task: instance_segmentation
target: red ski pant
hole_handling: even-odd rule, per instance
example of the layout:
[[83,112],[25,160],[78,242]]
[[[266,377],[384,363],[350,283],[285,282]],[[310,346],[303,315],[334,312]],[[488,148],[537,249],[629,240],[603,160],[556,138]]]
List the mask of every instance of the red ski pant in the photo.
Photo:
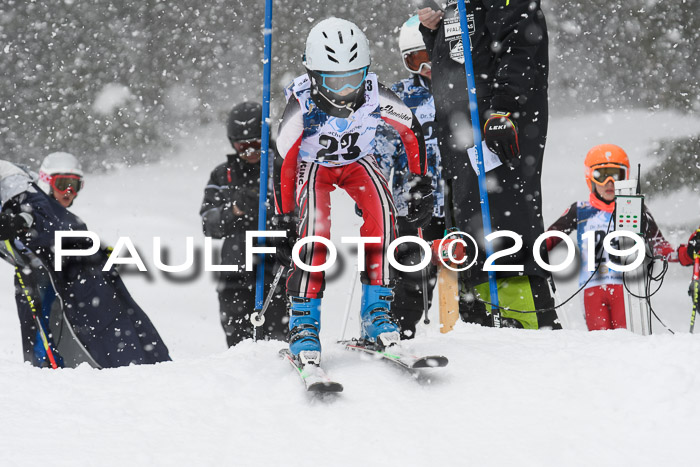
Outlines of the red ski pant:
[[586,322],[589,330],[606,330],[611,329],[626,328],[626,320],[623,285],[619,284],[614,285],[606,285],[591,287],[584,290],[584,305]]
[[[396,238],[397,232],[395,223],[396,215],[393,199],[386,180],[382,174],[373,156],[368,156],[349,164],[336,167],[329,167],[314,163],[301,161],[298,167],[296,182],[296,202],[299,214],[298,234],[300,238],[311,236],[319,236],[330,239],[331,221],[331,211],[330,194],[337,187],[344,189],[362,211],[363,223],[360,230],[361,237],[380,237],[380,243],[365,244],[365,270],[361,275],[363,284],[387,286],[391,285],[391,270],[387,258],[388,246]],[[304,271],[294,264],[287,281],[287,293],[292,296],[299,296],[309,298],[321,298],[325,287],[325,273]],[[301,248],[299,256],[302,262],[311,266],[317,266],[326,263],[327,247],[319,242],[308,243]],[[346,212],[345,216],[355,216],[354,212]]]

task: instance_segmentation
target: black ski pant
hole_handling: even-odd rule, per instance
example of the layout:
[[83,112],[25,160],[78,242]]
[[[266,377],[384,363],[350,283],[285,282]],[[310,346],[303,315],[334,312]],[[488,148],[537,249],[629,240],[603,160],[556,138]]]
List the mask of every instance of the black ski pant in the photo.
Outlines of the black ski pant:
[[[256,276],[255,271],[244,271],[237,273],[226,273],[219,283],[218,294],[220,309],[220,319],[226,338],[227,345],[231,347],[236,345],[245,339],[253,339],[253,326],[250,320],[250,316],[255,310],[255,298]],[[285,276],[280,278],[271,302],[264,315],[265,323],[256,330],[256,338],[286,340],[288,318],[286,312]],[[267,296],[278,266],[276,264],[266,267],[263,299]]]
[[[416,328],[424,312],[423,289],[423,275],[422,271],[410,272],[404,272],[395,270],[396,284],[394,290],[394,301],[392,305],[392,314],[400,326],[402,339],[410,339],[415,336]],[[422,247],[414,243],[405,243],[397,248],[396,259],[402,265],[414,265],[420,263],[423,253]],[[428,242],[437,239],[442,239],[444,235],[445,225],[443,218],[433,218],[428,226],[423,229],[423,238]],[[437,279],[437,268],[432,263],[425,268],[427,275],[427,289],[429,308],[432,301],[433,292]],[[397,217],[399,236],[418,236],[417,229],[406,221],[406,217]]]

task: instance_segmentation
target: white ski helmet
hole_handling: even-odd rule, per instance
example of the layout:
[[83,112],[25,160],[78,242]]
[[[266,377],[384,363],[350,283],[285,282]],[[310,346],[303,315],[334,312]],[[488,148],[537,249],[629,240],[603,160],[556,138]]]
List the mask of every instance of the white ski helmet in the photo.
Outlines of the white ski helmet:
[[405,53],[426,48],[423,39],[422,35],[419,29],[420,23],[418,15],[414,15],[403,24],[400,30],[398,42],[401,53]]
[[58,174],[79,176],[81,180],[84,174],[82,170],[81,165],[77,158],[71,154],[64,152],[55,152],[48,155],[43,161],[39,170],[38,187],[48,194],[52,192],[51,182],[53,176]]
[[370,53],[368,40],[363,32],[353,23],[343,19],[332,17],[319,22],[311,30],[307,38],[304,61],[304,65],[308,70],[331,72],[346,72],[370,66]]
[[422,35],[419,29],[420,23],[418,15],[414,15],[401,26],[398,42],[402,57],[402,63],[407,70],[415,74],[419,73],[424,66],[430,67],[429,58],[426,51],[413,59],[418,58],[418,62],[411,66],[410,57],[414,52],[422,51],[426,50]]
[[320,22],[313,27],[308,35],[303,62],[311,81],[312,100],[325,112],[338,117],[346,118],[364,102],[365,81],[371,60],[368,40],[363,32],[353,23],[339,18],[331,17]]

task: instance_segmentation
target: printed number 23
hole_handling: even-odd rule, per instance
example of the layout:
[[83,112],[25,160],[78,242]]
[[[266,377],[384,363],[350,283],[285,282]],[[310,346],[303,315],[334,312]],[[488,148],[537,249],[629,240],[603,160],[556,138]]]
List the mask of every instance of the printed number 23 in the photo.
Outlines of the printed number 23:
[[[349,133],[342,135],[340,141],[328,135],[322,135],[319,139],[319,143],[325,148],[317,152],[317,160],[324,161],[338,161],[339,157],[341,157],[345,160],[352,160],[357,158],[360,154],[361,150],[356,144],[359,137],[359,133]],[[339,154],[335,154],[339,150],[344,151]]]

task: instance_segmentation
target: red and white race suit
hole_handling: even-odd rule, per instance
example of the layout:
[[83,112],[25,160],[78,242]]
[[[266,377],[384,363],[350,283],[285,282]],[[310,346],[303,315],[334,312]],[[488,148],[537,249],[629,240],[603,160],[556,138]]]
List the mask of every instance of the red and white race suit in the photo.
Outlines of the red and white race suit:
[[[377,81],[376,75],[368,73],[365,83],[365,103],[347,118],[332,117],[319,109],[311,98],[311,86],[307,75],[298,76],[286,90],[287,104],[279,129],[277,140],[278,153],[284,158],[275,199],[277,212],[285,214],[296,211],[300,220],[297,231],[300,237],[321,236],[330,239],[330,194],[336,186],[345,190],[362,210],[363,224],[360,231],[362,237],[379,237],[380,243],[367,245],[362,280],[365,284],[391,286],[391,274],[387,256],[388,246],[397,236],[395,221],[396,213],[390,189],[374,157],[374,137],[380,118],[392,125],[400,135],[408,156],[409,170],[416,175],[425,175],[427,164],[424,142],[419,123],[408,107],[394,94]],[[324,272],[307,272],[294,265],[287,282],[288,295],[310,298],[322,298],[324,287]],[[326,262],[327,249],[322,243],[308,243],[300,250],[300,260],[309,265],[320,265]]]

